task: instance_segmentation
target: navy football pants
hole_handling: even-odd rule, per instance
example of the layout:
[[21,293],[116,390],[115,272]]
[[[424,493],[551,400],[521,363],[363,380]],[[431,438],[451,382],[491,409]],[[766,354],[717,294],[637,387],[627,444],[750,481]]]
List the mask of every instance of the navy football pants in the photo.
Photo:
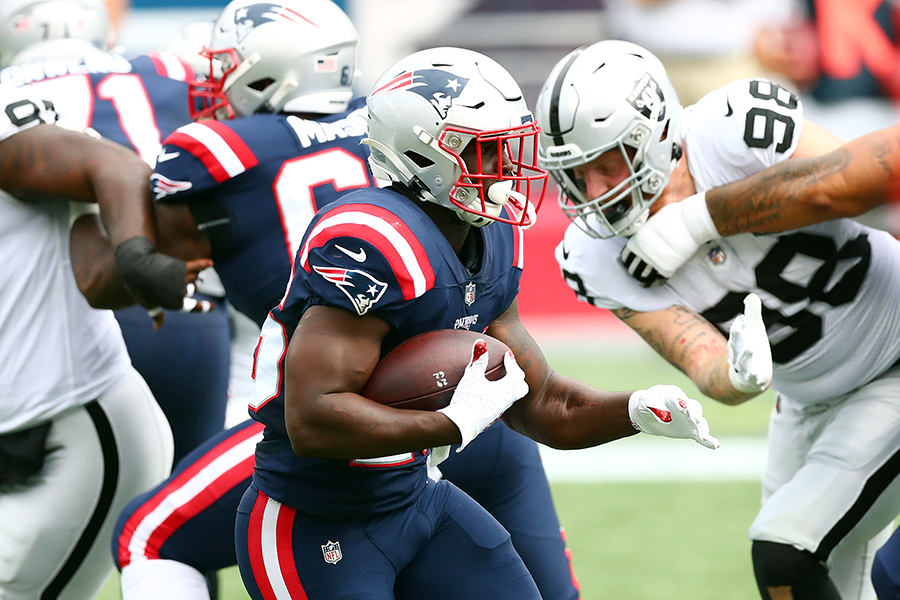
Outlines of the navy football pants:
[[[113,540],[113,554],[119,569],[137,555],[152,559],[161,558],[185,563],[204,573],[236,565],[233,524],[238,503],[250,483],[253,466],[253,447],[262,434],[262,424],[249,420],[217,435],[188,455],[165,482],[131,502],[119,518]],[[446,477],[484,506],[511,534],[513,543],[541,591],[544,600],[574,600],[579,594],[571,570],[548,485],[535,443],[498,422],[475,439],[463,453],[452,453],[440,466]],[[220,476],[210,482],[209,471],[217,472]]]
[[[174,438],[176,463],[189,452],[224,428],[228,389],[231,334],[227,311],[223,303],[215,299],[217,308],[208,314],[189,314],[166,310],[164,326],[156,331],[145,309],[139,306],[115,312],[134,366],[146,381],[170,423]],[[197,293],[197,299],[211,299]]]

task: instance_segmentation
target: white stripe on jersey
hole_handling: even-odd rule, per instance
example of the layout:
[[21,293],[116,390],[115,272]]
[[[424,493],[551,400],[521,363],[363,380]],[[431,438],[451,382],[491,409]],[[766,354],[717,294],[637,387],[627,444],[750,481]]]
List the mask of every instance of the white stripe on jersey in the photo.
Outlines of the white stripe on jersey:
[[188,80],[188,74],[182,62],[176,55],[166,52],[154,52],[151,56],[156,59],[162,64],[166,71],[165,76],[182,81]]
[[230,177],[234,177],[244,172],[246,168],[240,159],[224,138],[219,135],[212,129],[198,122],[189,124],[180,128],[177,132],[192,138],[205,147],[215,158]]
[[362,211],[347,211],[321,220],[314,228],[309,235],[301,253],[301,265],[306,269],[309,250],[309,242],[329,227],[350,224],[371,229],[386,238],[394,249],[398,253],[413,281],[415,297],[419,297],[427,291],[425,275],[411,246],[405,237],[383,220],[379,218]]
[[208,485],[254,454],[256,445],[262,438],[263,433],[261,432],[236,445],[215,459],[179,488],[168,495],[165,500],[145,517],[135,529],[132,539],[128,547],[129,554],[133,557],[142,557],[149,539],[161,524],[180,508],[193,500],[206,489]]

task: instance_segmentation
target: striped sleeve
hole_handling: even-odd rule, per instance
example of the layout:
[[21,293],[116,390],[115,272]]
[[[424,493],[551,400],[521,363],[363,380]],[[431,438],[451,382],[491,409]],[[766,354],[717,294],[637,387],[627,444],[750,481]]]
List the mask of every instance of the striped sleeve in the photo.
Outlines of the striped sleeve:
[[[189,153],[201,162],[216,183],[221,183],[242,173],[258,164],[259,160],[250,148],[233,130],[223,123],[212,120],[192,123],[178,129],[165,140],[164,146],[172,146]],[[163,151],[173,151],[169,147]]]

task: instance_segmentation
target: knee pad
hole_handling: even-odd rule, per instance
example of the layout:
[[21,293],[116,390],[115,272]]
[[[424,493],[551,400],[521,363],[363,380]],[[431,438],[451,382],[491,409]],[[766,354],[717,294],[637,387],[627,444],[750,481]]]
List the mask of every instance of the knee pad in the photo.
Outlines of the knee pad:
[[829,577],[828,569],[809,552],[799,550],[789,545],[763,541],[754,541],[752,545],[752,561],[759,591],[763,600],[771,600],[770,588],[790,588],[793,600],[842,600],[834,584]]

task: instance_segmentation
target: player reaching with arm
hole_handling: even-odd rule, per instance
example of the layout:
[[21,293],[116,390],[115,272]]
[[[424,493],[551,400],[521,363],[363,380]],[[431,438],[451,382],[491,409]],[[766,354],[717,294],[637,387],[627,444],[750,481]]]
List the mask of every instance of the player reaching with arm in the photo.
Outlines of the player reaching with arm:
[[834,149],[835,138],[804,120],[798,98],[771,81],[756,79],[736,81],[707,95],[684,113],[661,63],[643,48],[626,42],[606,41],[570,53],[555,66],[540,94],[537,114],[543,121],[540,151],[543,165],[551,168],[562,189],[561,205],[573,221],[556,253],[564,277],[581,299],[613,312],[712,397],[728,404],[740,403],[772,385],[779,393],[770,424],[762,507],[750,529],[754,570],[764,600],[789,598],[848,599],[872,597],[866,568],[900,508],[897,472],[884,464],[900,452],[900,308],[886,300],[900,294],[900,243],[887,234],[845,219],[774,235],[740,235],[711,242],[662,284],[646,289],[630,276],[618,258],[629,237],[642,230],[648,212],[704,189],[735,180],[795,156]]
[[[289,289],[263,325],[251,412],[267,429],[257,448],[253,483],[244,496],[236,522],[238,562],[252,598],[264,598],[273,588],[294,595],[419,598],[440,589],[442,598],[540,598],[538,591],[503,529],[479,506],[446,480],[434,481],[426,477],[427,448],[469,442],[501,414],[513,427],[556,447],[584,447],[631,435],[635,424],[652,433],[688,438],[715,447],[697,403],[672,385],[631,393],[604,392],[554,373],[517,318],[516,299],[521,268],[522,229],[536,218],[529,192],[539,199],[546,174],[532,164],[537,130],[516,83],[502,67],[483,55],[453,47],[416,52],[392,66],[379,78],[368,98],[370,163],[376,174],[392,179],[392,187],[355,190],[317,213],[300,244]],[[360,396],[369,375],[384,354],[417,333],[456,326],[479,328],[510,345],[522,370],[509,361],[506,377],[492,383],[477,378],[441,412],[397,410]],[[263,521],[283,524],[276,535]]]
[[[150,488],[169,473],[172,457],[171,431],[148,388],[130,363],[126,348],[111,312],[92,309],[77,289],[69,262],[70,200],[97,203],[113,244],[152,232],[147,222],[145,187],[139,184],[147,167],[133,153],[115,144],[52,124],[57,120],[50,106],[28,89],[0,85],[0,209],[0,323],[0,375],[5,383],[0,391],[0,542],[5,554],[0,596],[22,598],[59,597],[88,599],[94,597],[112,571],[108,546],[116,515],[133,496]],[[180,300],[185,286],[185,270],[174,280],[164,277],[146,292],[164,297],[168,291]]]
[[[260,325],[283,295],[291,275],[294,256],[313,214],[353,189],[372,186],[376,181],[367,167],[368,146],[360,144],[367,128],[364,101],[351,99],[356,60],[357,33],[347,17],[330,2],[281,2],[282,10],[273,12],[271,3],[231,2],[222,12],[208,51],[214,69],[209,80],[192,85],[192,95],[207,100],[198,122],[183,127],[166,140],[152,180],[159,199],[155,205],[161,247],[183,257],[212,256],[232,303]],[[235,564],[233,516],[253,469],[253,446],[246,441],[260,430],[243,425],[215,439],[181,463],[169,481],[134,502],[121,517],[115,557],[122,568],[123,598],[197,596],[204,585],[200,573]],[[468,445],[465,453],[454,453],[439,466],[444,477],[469,494],[510,532],[514,544],[545,600],[574,600],[578,595],[536,443],[498,422]],[[232,461],[214,486],[204,487],[194,465]],[[159,523],[155,506],[170,507],[167,522]],[[204,498],[206,502],[171,503],[184,497]],[[472,325],[470,315],[459,322],[483,330],[486,323]]]
[[630,238],[623,252],[623,260],[629,264],[629,271],[649,283],[670,276],[704,244],[716,238],[749,232],[768,233],[791,230],[828,220],[856,216],[900,197],[900,124],[858,137],[832,152],[779,163],[745,178],[697,194],[681,202],[665,206],[650,217],[646,224]]

